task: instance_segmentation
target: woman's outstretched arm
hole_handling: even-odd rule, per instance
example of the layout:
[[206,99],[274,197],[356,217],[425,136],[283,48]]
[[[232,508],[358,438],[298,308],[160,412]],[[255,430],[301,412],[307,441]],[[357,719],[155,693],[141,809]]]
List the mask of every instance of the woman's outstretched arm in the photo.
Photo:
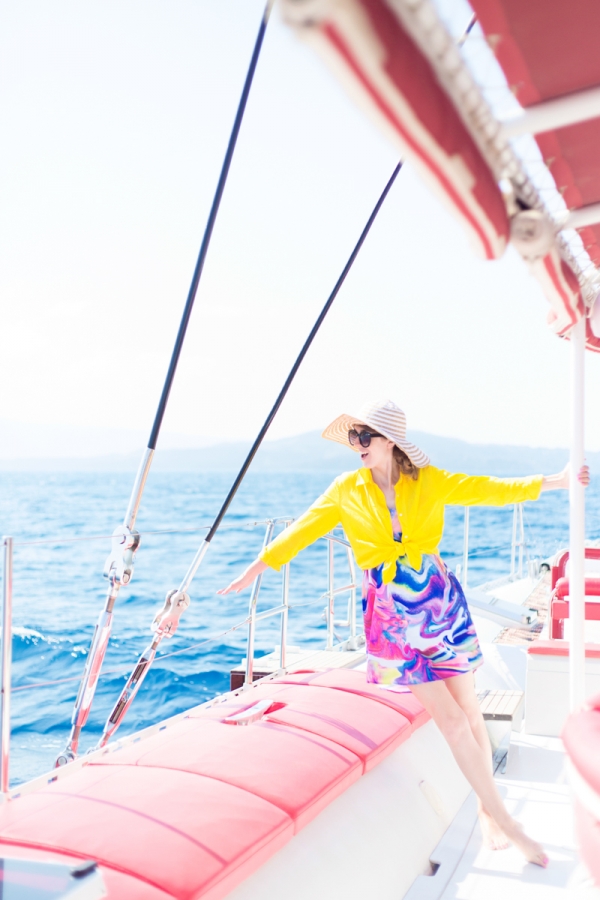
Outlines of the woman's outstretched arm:
[[327,489],[306,512],[285,529],[262,551],[260,555],[241,575],[225,588],[218,590],[218,594],[225,595],[233,591],[238,593],[250,585],[254,579],[268,568],[278,571],[300,551],[335,527],[340,522],[340,511],[338,478]]
[[[560,489],[569,489],[570,485],[570,465],[568,462],[564,469],[559,473],[554,475],[544,476],[541,488],[541,492]],[[590,471],[588,465],[583,465],[580,469],[577,478],[586,488],[590,482]]]
[[216,591],[220,595],[225,595],[231,592],[239,593],[247,587],[263,572],[269,567],[261,559],[256,559],[241,575],[226,587]]

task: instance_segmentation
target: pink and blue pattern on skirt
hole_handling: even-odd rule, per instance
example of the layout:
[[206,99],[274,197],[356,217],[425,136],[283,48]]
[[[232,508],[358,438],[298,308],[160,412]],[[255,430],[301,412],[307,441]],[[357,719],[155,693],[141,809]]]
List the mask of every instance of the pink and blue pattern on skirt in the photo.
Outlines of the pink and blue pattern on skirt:
[[368,659],[367,681],[384,685],[408,685],[439,680],[472,671],[482,664],[483,660],[479,643],[462,588],[453,573],[449,572],[439,556],[427,553],[424,557],[419,572],[399,560],[394,581],[386,585],[382,581],[382,566],[363,572],[363,608]]

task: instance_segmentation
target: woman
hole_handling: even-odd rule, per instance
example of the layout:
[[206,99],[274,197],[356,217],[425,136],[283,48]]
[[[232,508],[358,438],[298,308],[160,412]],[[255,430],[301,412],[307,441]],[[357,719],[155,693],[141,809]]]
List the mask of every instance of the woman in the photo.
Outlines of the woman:
[[[500,506],[539,498],[539,492],[569,487],[569,467],[558,475],[505,479],[448,473],[430,465],[428,457],[406,438],[405,414],[391,401],[368,404],[353,416],[341,415],[323,431],[323,437],[349,445],[361,455],[362,468],[339,476],[322,496],[302,516],[280,534],[240,576],[219,593],[240,592],[269,566],[277,570],[303,549],[341,522],[359,565],[363,570],[363,606],[368,659],[366,680],[386,686],[406,684],[431,715],[445,737],[458,764],[478,796],[480,821],[486,844],[495,849],[506,847],[511,840],[530,862],[545,867],[549,861],[542,847],[526,835],[506,811],[493,779],[491,748],[475,691],[473,671],[483,662],[477,636],[461,586],[439,557],[446,504]],[[589,470],[584,466],[578,476],[583,485],[589,484]]]

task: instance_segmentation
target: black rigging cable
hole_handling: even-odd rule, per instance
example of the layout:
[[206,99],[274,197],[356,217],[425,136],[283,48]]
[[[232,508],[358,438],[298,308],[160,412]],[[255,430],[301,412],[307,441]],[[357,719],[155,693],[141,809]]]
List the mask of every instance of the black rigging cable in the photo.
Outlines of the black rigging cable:
[[209,543],[217,530],[231,503],[284,399],[308,351],[348,274],[375,220],[380,209],[392,186],[402,166],[402,160],[394,170],[375,206],[335,286],[316,321],[289,373],[287,378],[273,406],[255,440],[233,484],[205,539],[205,543]]
[[240,100],[209,215],[176,339],[163,388],[148,443],[148,449],[155,449],[189,322],[217,216],[238,137],[270,14],[272,2],[268,1],[263,14]]

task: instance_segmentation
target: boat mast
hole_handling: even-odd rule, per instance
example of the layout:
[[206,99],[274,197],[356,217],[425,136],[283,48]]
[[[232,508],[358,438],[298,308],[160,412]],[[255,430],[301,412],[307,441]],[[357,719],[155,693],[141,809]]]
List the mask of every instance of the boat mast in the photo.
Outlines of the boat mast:
[[113,533],[111,552],[105,563],[104,574],[110,583],[105,603],[96,625],[72,716],[70,737],[66,747],[56,760],[56,766],[64,765],[76,758],[81,731],[88,719],[112,628],[113,611],[121,586],[129,584],[132,578],[135,555],[140,543],[140,536],[135,530],[135,523],[156,447],[168,401],[192,312],[216,220],[227,179],[274,0],[267,0],[256,39],[206,226],[167,373],[147,446],[141,460],[122,525],[118,526]]

